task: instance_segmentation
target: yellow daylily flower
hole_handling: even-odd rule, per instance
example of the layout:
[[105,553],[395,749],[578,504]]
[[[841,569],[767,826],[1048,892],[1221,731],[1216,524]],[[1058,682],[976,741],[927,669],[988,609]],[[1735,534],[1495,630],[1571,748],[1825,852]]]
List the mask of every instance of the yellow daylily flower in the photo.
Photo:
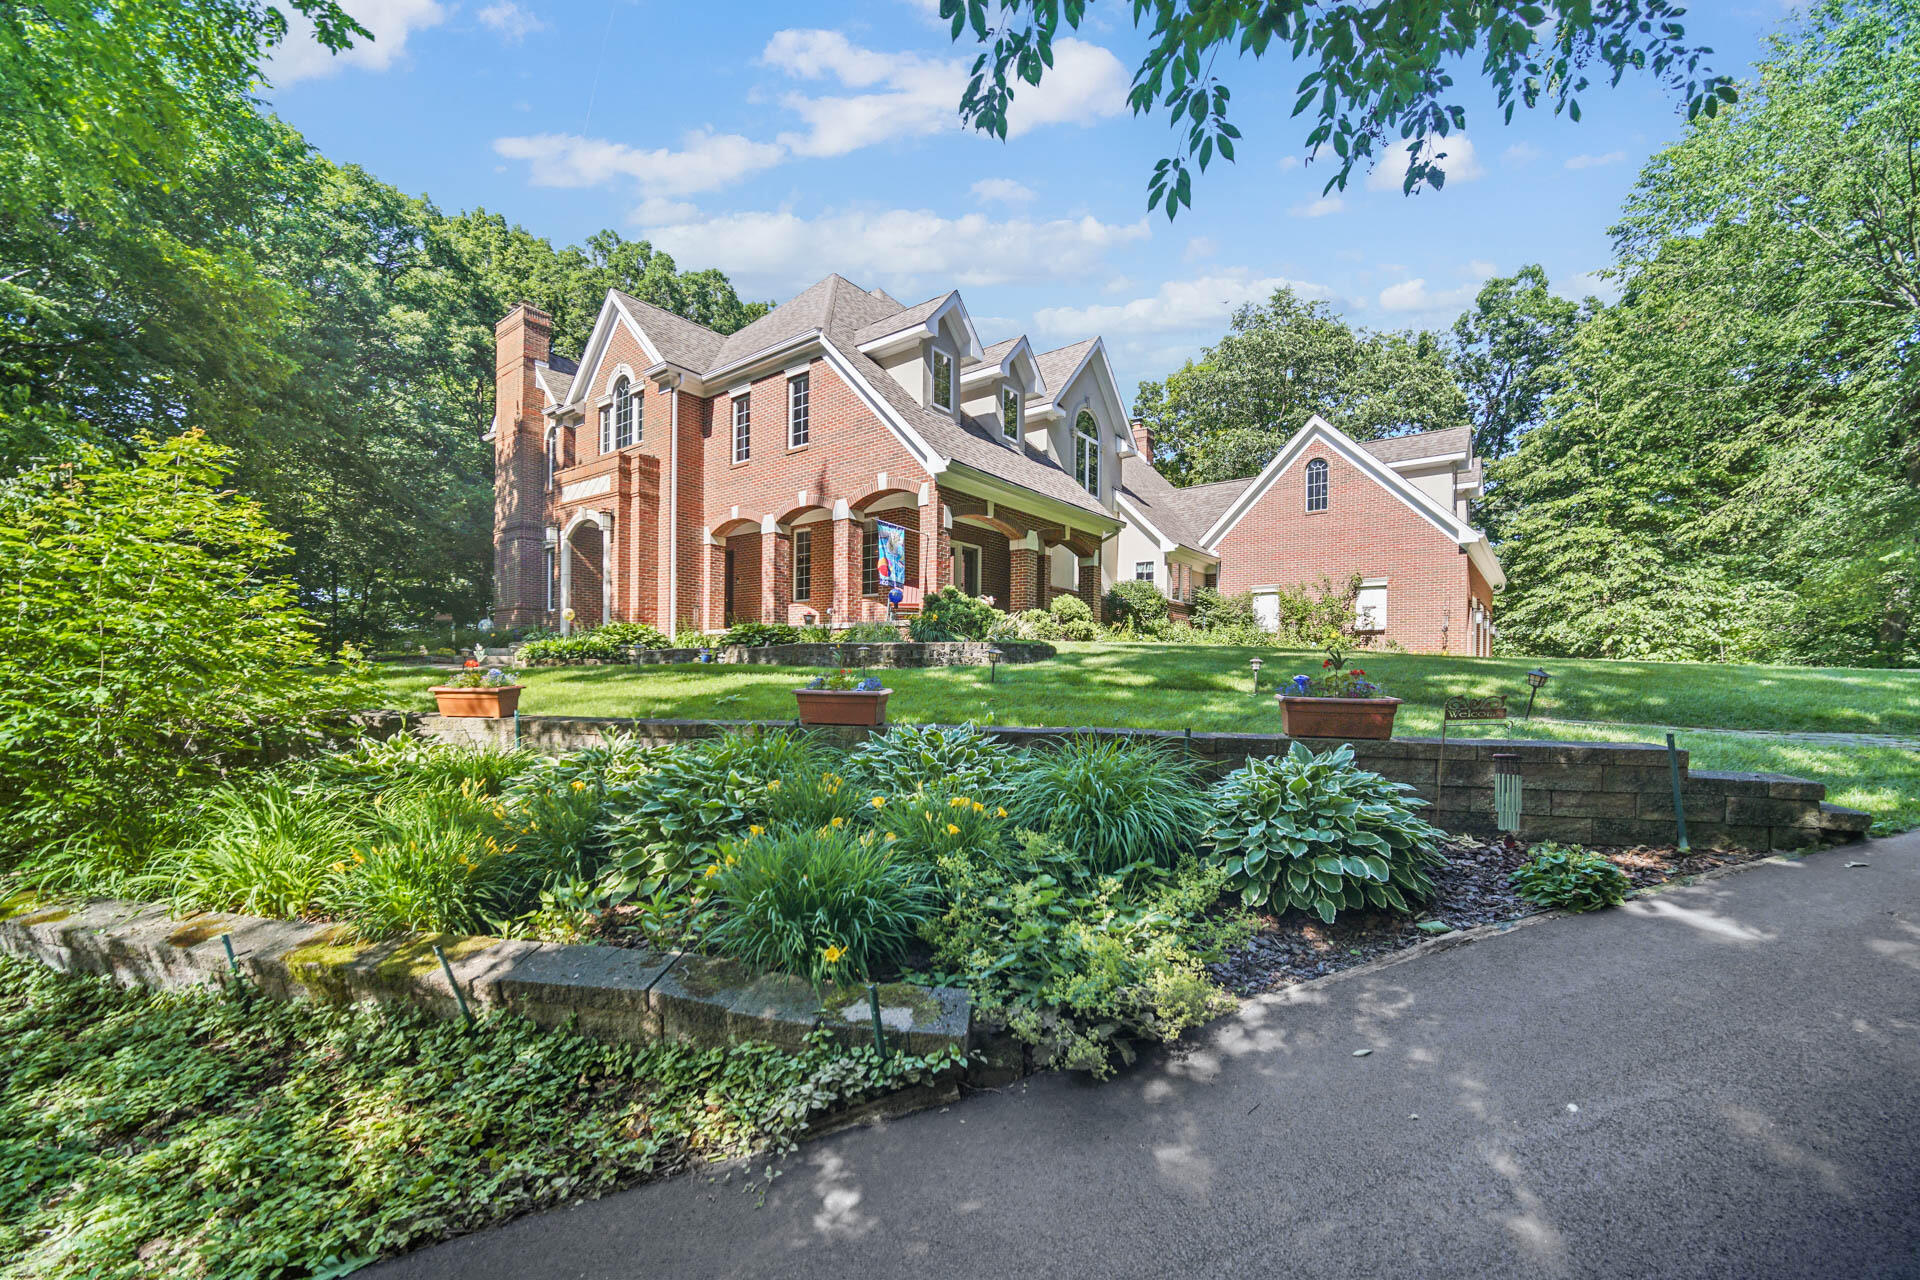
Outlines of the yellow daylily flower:
[[1008,811],[1002,806],[996,807],[996,817],[1001,818],[1006,818],[1008,815]]
[[586,783],[582,780],[576,779],[571,784],[571,789],[577,792],[586,790]]
[[764,827],[756,824],[750,825],[749,832],[751,836],[758,836],[764,834]]
[[345,861],[338,861],[330,865],[330,870],[336,874],[344,872],[347,865]]
[[889,843],[896,841],[898,837],[896,833],[892,832],[887,832],[885,836],[885,841]]
[[960,833],[960,829],[956,824],[949,823],[946,828],[948,833],[951,834],[956,835]]
[[770,779],[766,784],[766,789],[772,791],[780,789],[781,785],[781,779]]
[[965,807],[969,802],[967,798],[956,796],[949,800],[950,807]]
[[876,809],[883,808],[887,802],[886,796],[874,796],[870,801],[870,805]]
[[711,864],[704,869],[704,878],[712,878],[718,875],[721,867],[717,864]]
[[982,813],[986,810],[984,804],[976,801],[971,806],[974,812],[978,813]]
[[925,811],[923,814],[923,818],[927,821],[931,822],[934,817],[933,813],[930,811]]
[[825,961],[830,964],[838,963],[847,953],[847,947],[836,945],[830,945],[822,949],[822,956]]
[[830,825],[834,828],[839,828],[843,826],[845,822],[844,816],[834,816],[831,820]]

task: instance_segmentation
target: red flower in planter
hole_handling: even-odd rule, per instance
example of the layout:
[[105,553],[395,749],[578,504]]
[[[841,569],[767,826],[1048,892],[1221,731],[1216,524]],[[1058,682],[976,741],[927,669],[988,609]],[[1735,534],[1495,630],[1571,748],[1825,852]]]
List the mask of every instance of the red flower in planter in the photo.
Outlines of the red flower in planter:
[[1364,671],[1360,669],[1354,669],[1349,672],[1350,677],[1361,677],[1365,675]]
[[1331,667],[1334,665],[1332,659],[1323,660],[1323,669]]
[[477,669],[480,664],[476,659],[469,658],[465,661],[464,666],[469,669]]

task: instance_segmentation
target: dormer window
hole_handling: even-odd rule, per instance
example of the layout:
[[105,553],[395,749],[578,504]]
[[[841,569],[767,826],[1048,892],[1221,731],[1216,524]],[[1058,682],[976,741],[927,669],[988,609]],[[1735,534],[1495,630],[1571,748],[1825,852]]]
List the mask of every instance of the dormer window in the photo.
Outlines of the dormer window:
[[1008,441],[1016,441],[1020,438],[1021,416],[1022,409],[1021,396],[1017,389],[1006,388],[1001,391],[1001,412],[1003,435]]
[[932,386],[931,403],[936,407],[951,412],[953,405],[953,366],[951,356],[936,348],[932,354],[931,379]]
[[1100,490],[1100,452],[1098,423],[1090,412],[1083,410],[1077,415],[1074,426],[1074,460],[1076,480],[1091,494],[1098,495]]

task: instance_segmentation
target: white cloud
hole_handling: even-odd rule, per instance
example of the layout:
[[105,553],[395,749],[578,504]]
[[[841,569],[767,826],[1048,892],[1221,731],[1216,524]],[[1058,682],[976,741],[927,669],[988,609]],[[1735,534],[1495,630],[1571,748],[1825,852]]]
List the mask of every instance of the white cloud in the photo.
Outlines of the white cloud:
[[1583,170],[1589,168],[1605,166],[1621,162],[1626,159],[1626,153],[1620,149],[1601,154],[1580,154],[1569,157],[1565,162],[1565,167],[1570,170]]
[[[783,133],[779,140],[799,156],[836,156],[888,140],[962,129],[957,108],[967,81],[969,61],[872,50],[852,43],[841,31],[790,28],[775,33],[763,50],[760,62],[801,80],[834,80],[844,89],[870,92],[814,96],[797,92],[782,95],[781,104],[801,118],[807,128]],[[1009,111],[1008,136],[1015,137],[1047,124],[1085,124],[1124,112],[1130,78],[1115,56],[1103,47],[1067,37],[1054,42],[1054,63],[1039,86],[1019,86]]]
[[519,44],[530,34],[547,29],[547,23],[534,14],[522,8],[512,0],[498,0],[498,2],[480,9],[477,15],[482,24],[497,32],[509,43]]
[[1035,313],[1035,328],[1044,333],[1086,335],[1139,335],[1223,330],[1234,309],[1244,303],[1263,300],[1280,287],[1289,287],[1307,298],[1330,298],[1332,293],[1323,286],[1277,277],[1258,277],[1244,269],[1234,269],[1190,280],[1174,280],[1163,283],[1153,295],[1118,304],[1043,308]]
[[1297,204],[1289,210],[1293,216],[1308,218],[1316,218],[1338,213],[1345,209],[1344,198],[1336,193]]
[[783,160],[784,152],[778,145],[756,142],[736,134],[716,134],[705,128],[687,133],[680,150],[657,149],[643,150],[614,142],[568,134],[546,134],[495,139],[493,150],[504,158],[528,162],[530,182],[536,186],[572,188],[596,186],[624,176],[641,183],[650,198],[683,196],[717,189]]
[[[1445,172],[1448,185],[1484,177],[1485,169],[1477,159],[1474,145],[1465,133],[1461,133],[1442,138],[1429,138],[1421,152],[1427,157],[1440,156],[1439,167]],[[1388,143],[1376,166],[1367,179],[1368,190],[1399,192],[1403,186],[1410,158],[1407,146],[1403,141],[1394,140]]]
[[288,14],[289,32],[284,40],[275,50],[267,69],[268,80],[283,88],[304,79],[327,77],[348,66],[371,71],[385,71],[404,55],[410,34],[445,22],[449,12],[436,0],[360,0],[352,6],[353,15],[375,38],[358,38],[351,49],[336,55],[315,40],[311,22],[296,12]]
[[1510,164],[1526,164],[1542,158],[1545,152],[1530,143],[1520,142],[1508,146],[1502,153],[1502,160]]
[[1279,169],[1284,172],[1297,168],[1303,163],[1297,155],[1290,154],[1282,157],[1278,163]]
[[1196,236],[1189,240],[1183,252],[1183,260],[1190,263],[1213,256],[1217,253],[1218,246],[1212,238],[1204,236]]
[[1498,271],[1497,264],[1486,260],[1475,259],[1469,262],[1467,271],[1474,279],[1483,281],[1496,275]]
[[988,178],[974,182],[970,189],[977,201],[984,203],[997,201],[1009,204],[1018,204],[1032,201],[1037,193],[1021,182],[1007,178]]
[[1471,303],[1479,292],[1478,283],[1468,283],[1453,289],[1437,291],[1429,290],[1425,278],[1416,277],[1387,287],[1379,292],[1377,302],[1384,310],[1392,312],[1419,312],[1461,308]]
[[779,292],[813,282],[829,267],[870,286],[877,283],[892,291],[926,284],[961,287],[1045,278],[1077,278],[1093,272],[1111,249],[1148,238],[1147,218],[1132,224],[1107,224],[1090,217],[1041,221],[1024,218],[994,220],[979,212],[950,218],[928,210],[849,210],[806,219],[788,210],[743,212],[649,226],[650,241],[683,259],[716,265],[750,293]]

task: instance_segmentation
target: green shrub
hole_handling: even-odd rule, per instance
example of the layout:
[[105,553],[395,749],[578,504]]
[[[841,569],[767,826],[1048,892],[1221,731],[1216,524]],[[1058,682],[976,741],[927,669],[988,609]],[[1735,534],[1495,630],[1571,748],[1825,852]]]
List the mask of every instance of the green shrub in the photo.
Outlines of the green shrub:
[[1098,636],[1098,628],[1094,621],[1091,608],[1084,599],[1074,594],[1056,594],[1050,603],[1049,610],[1059,627],[1059,638],[1071,641],[1091,641]]
[[1027,832],[1011,856],[995,857],[959,852],[941,859],[938,871],[952,898],[945,914],[922,933],[935,946],[935,981],[969,988],[977,1012],[998,1013],[1021,1039],[1034,1047],[1040,1065],[1087,1070],[1103,1077],[1134,1056],[1133,1041],[1167,1041],[1233,1006],[1210,980],[1204,966],[1247,937],[1251,923],[1238,914],[1210,915],[1226,880],[1223,870],[1188,859],[1171,870],[1145,867],[1129,878],[1088,876],[1082,858],[1047,838]]
[[148,888],[169,895],[178,908],[233,912],[272,917],[295,917],[310,913],[329,898],[337,867],[367,835],[367,815],[348,802],[353,798],[318,788],[297,788],[283,777],[250,785],[223,785],[204,795],[202,815],[179,842],[156,856]]
[[497,794],[507,781],[533,763],[536,757],[529,750],[491,751],[438,742],[399,733],[385,740],[364,739],[349,749],[319,756],[303,764],[315,781],[329,788],[353,791],[370,796],[404,785],[456,790],[470,781],[485,795]]
[[1406,912],[1434,891],[1427,869],[1445,861],[1436,848],[1446,834],[1414,814],[1425,802],[1406,795],[1412,789],[1355,766],[1349,744],[1318,755],[1296,742],[1285,756],[1252,759],[1214,786],[1210,794],[1214,817],[1207,837],[1247,906],[1277,912],[1296,907],[1332,923],[1339,911],[1372,908]]
[[561,660],[588,660],[625,661],[633,649],[656,649],[672,647],[667,636],[652,626],[627,622],[612,622],[568,636],[536,640],[522,646],[518,652],[522,661]]
[[1168,617],[1168,600],[1153,583],[1130,579],[1115,581],[1104,597],[1108,624],[1120,627],[1130,626],[1137,631],[1150,632],[1164,624]]
[[820,988],[837,981],[866,981],[878,967],[898,961],[937,906],[933,892],[871,832],[787,828],[723,844],[702,878],[720,920],[708,933],[708,941],[721,953],[761,969],[803,976]]
[[996,858],[1003,852],[1010,829],[1008,809],[990,797],[978,797],[959,787],[937,784],[911,794],[885,799],[884,805],[874,807],[869,816],[884,843],[902,859],[930,869],[949,856],[960,855]]
[[843,643],[901,643],[901,633],[895,624],[879,621],[869,621],[854,624],[835,634],[832,638]]
[[990,630],[1005,618],[1004,613],[982,599],[968,595],[956,586],[950,584],[923,596],[920,611],[908,618],[909,633],[914,641],[930,642],[984,639]]
[[135,866],[158,833],[151,827],[182,794],[245,767],[333,739],[341,713],[371,699],[363,664],[351,653],[332,665],[317,650],[294,585],[278,574],[288,549],[259,506],[227,481],[229,455],[194,431],[161,442],[145,441],[130,457],[82,445],[59,462],[37,464],[0,480],[0,789],[0,866],[73,836],[75,856]]
[[1015,825],[1050,834],[1083,857],[1096,872],[1113,872],[1142,861],[1169,866],[1182,853],[1192,849],[1209,816],[1206,794],[1191,763],[1151,742],[1115,738],[1078,737],[1054,750],[1033,753],[1019,774],[1010,808]]
[[1256,627],[1252,593],[1244,592],[1232,595],[1224,595],[1215,589],[1202,587],[1195,592],[1190,617],[1193,628],[1204,631],[1217,630],[1247,631]]
[[732,645],[756,647],[799,643],[801,635],[799,628],[793,625],[783,623],[741,622],[733,625],[719,638],[718,643],[723,646]]
[[952,726],[922,725],[895,725],[882,734],[870,736],[847,762],[848,773],[862,788],[889,797],[906,796],[923,789],[939,786],[958,792],[974,792],[999,804],[1008,794],[1021,761],[1017,753],[971,724]]
[[[1032,641],[1046,641],[1064,638],[1061,619],[1048,610],[1032,609],[1014,616],[1013,620],[1018,628],[1020,639]],[[1062,597],[1078,601],[1078,597]],[[1090,616],[1086,625],[1091,626]]]
[[1530,860],[1508,877],[1522,898],[1542,906],[1584,912],[1621,904],[1634,887],[1624,871],[1608,859],[1577,846],[1566,846],[1548,842],[1532,847]]

